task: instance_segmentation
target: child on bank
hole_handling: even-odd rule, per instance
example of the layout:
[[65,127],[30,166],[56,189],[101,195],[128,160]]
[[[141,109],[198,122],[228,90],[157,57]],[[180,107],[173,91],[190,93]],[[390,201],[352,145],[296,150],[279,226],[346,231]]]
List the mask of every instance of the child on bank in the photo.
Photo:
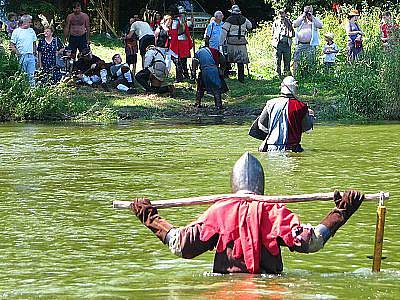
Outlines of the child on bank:
[[338,47],[334,42],[334,34],[329,32],[324,35],[326,43],[324,46],[323,50],[324,56],[324,64],[327,68],[331,68],[335,65],[336,57],[337,53],[339,52],[339,48]]

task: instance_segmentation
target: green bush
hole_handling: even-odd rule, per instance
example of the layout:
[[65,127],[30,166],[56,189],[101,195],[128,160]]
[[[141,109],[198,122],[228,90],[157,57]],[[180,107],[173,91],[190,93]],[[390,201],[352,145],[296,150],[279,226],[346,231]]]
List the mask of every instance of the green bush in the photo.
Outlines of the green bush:
[[[343,118],[370,119],[394,119],[398,118],[400,109],[399,88],[400,80],[398,74],[400,66],[400,51],[399,47],[395,47],[389,50],[383,48],[380,39],[380,32],[379,27],[382,11],[378,8],[363,7],[361,18],[358,22],[362,30],[365,34],[364,43],[364,49],[357,61],[349,63],[344,60],[337,65],[336,71],[332,78],[323,78],[330,82],[330,87],[338,91],[336,99],[338,110],[338,117]],[[347,56],[346,49],[347,37],[344,29],[347,20],[344,19],[351,7],[347,7],[338,17],[328,13],[323,16],[324,28],[323,32],[331,31],[336,35],[335,41],[344,51],[343,57]],[[344,25],[338,27],[338,23]]]
[[107,108],[108,100],[102,95],[92,95],[96,92],[86,93],[81,93],[73,88],[62,84],[50,86],[37,84],[33,89],[29,84],[26,75],[19,70],[19,64],[15,55],[0,49],[0,121],[15,120],[31,120],[84,119],[93,119],[97,120],[104,119],[116,118],[111,109]]

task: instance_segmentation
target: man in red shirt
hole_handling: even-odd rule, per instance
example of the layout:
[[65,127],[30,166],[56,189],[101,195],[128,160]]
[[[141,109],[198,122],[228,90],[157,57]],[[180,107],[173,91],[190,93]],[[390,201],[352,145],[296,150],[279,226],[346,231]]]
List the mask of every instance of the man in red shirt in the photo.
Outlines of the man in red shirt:
[[159,216],[157,209],[146,199],[136,199],[131,205],[132,210],[142,223],[155,233],[158,238],[170,248],[171,252],[180,257],[190,259],[210,250],[216,249],[214,261],[213,272],[218,273],[264,273],[277,274],[282,272],[283,268],[280,246],[286,246],[292,251],[307,253],[319,251],[327,241],[351,216],[359,208],[365,196],[355,191],[347,191],[342,196],[336,191],[334,198],[335,207],[328,214],[316,227],[301,224],[298,216],[281,204],[274,204],[258,201],[250,201],[246,199],[246,194],[264,194],[264,173],[260,162],[247,151],[236,163],[233,169],[231,179],[232,192],[236,194],[232,199],[218,201],[213,205],[194,222],[184,227],[177,228]]

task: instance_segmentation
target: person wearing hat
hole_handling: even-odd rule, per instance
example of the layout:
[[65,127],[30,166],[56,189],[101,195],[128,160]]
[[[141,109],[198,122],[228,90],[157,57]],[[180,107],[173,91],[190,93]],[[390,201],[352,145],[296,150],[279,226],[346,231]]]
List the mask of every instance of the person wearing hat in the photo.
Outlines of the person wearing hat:
[[276,50],[276,71],[279,77],[283,76],[282,75],[281,66],[282,58],[284,63],[284,72],[287,76],[290,74],[291,50],[292,39],[295,35],[293,27],[291,22],[287,15],[286,11],[284,9],[280,9],[277,17],[273,23],[272,30],[272,40],[271,44]]
[[304,151],[300,144],[302,133],[312,131],[314,120],[314,111],[308,108],[308,106],[297,98],[297,92],[298,84],[294,77],[288,76],[283,79],[281,86],[281,96],[268,101],[259,117],[254,121],[249,131],[249,135],[257,139],[264,140],[259,148],[259,152],[276,151],[283,151],[300,152]]
[[90,48],[84,48],[79,54],[78,59],[73,65],[74,72],[78,74],[77,75],[79,82],[82,82],[90,86],[97,83],[101,83],[102,87],[106,92],[110,91],[107,85],[107,66],[104,60],[101,59],[95,55],[91,52]]
[[135,77],[136,81],[149,93],[165,93],[169,92],[171,97],[174,97],[175,89],[173,85],[163,85],[168,75],[168,71],[164,55],[161,49],[153,45],[147,47],[145,56],[144,61],[143,70],[137,73]]
[[222,47],[224,54],[228,63],[236,63],[238,70],[238,80],[243,83],[244,81],[244,65],[249,63],[249,59],[247,49],[247,43],[246,35],[248,31],[252,29],[252,25],[250,21],[245,17],[241,13],[241,11],[238,5],[233,5],[229,11],[232,15],[226,19],[224,25],[222,26],[222,30],[219,43],[220,47]]
[[355,60],[363,49],[362,42],[362,38],[364,34],[361,30],[359,25],[357,23],[358,17],[359,19],[359,14],[358,10],[354,10],[349,11],[351,12],[348,15],[348,23],[346,27],[346,33],[348,36],[347,44],[348,56],[348,60],[351,61]]
[[323,24],[318,18],[313,15],[313,7],[310,5],[304,7],[303,13],[293,22],[293,26],[296,28],[295,37],[295,43],[296,45],[293,58],[294,63],[293,64],[294,74],[296,74],[300,61],[310,64],[315,64],[316,47],[320,44],[318,30],[322,28]]
[[334,34],[329,32],[324,35],[326,43],[323,48],[324,58],[324,65],[328,68],[332,68],[335,64],[336,56],[339,51],[339,50],[338,46],[334,43]]
[[216,11],[214,14],[214,20],[210,22],[206,29],[205,36],[205,45],[210,48],[219,50],[219,42],[222,30],[222,27],[224,24],[223,20],[224,16],[222,12],[223,11]]
[[281,247],[286,247],[291,251],[302,253],[312,253],[320,251],[330,238],[334,236],[338,229],[346,223],[359,208],[364,199],[364,195],[357,191],[351,190],[347,191],[342,195],[338,192],[334,193],[333,201],[334,207],[316,226],[301,223],[299,216],[287,208],[285,204],[275,204],[249,199],[255,195],[264,195],[265,178],[263,168],[258,159],[247,151],[236,162],[231,173],[231,186],[232,196],[218,201],[206,210],[197,220],[183,227],[176,227],[160,216],[156,207],[147,199],[134,199],[130,206],[132,211],[140,221],[144,225],[156,235],[170,250],[176,256],[187,259],[191,259],[211,250],[215,250],[213,273],[223,273],[280,274],[283,270]]

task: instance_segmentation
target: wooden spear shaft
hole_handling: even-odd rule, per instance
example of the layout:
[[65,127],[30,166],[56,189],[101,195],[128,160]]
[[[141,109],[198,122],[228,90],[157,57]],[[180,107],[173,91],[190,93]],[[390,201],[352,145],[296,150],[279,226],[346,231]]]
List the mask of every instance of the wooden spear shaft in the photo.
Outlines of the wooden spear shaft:
[[[236,198],[240,197],[244,200],[259,201],[266,202],[274,204],[279,203],[293,203],[298,202],[321,201],[332,201],[334,193],[330,192],[331,193],[317,193],[313,194],[291,195],[275,196],[244,194],[226,194],[205,196],[185,198],[153,201],[151,202],[154,207],[161,208],[178,207],[205,204],[212,204],[218,201],[225,200],[232,198]],[[113,201],[113,208],[120,209],[129,209],[132,202],[130,201]],[[365,194],[365,200],[379,200],[381,197],[381,193],[377,193],[373,194]],[[389,199],[389,193],[383,193],[384,199]]]

